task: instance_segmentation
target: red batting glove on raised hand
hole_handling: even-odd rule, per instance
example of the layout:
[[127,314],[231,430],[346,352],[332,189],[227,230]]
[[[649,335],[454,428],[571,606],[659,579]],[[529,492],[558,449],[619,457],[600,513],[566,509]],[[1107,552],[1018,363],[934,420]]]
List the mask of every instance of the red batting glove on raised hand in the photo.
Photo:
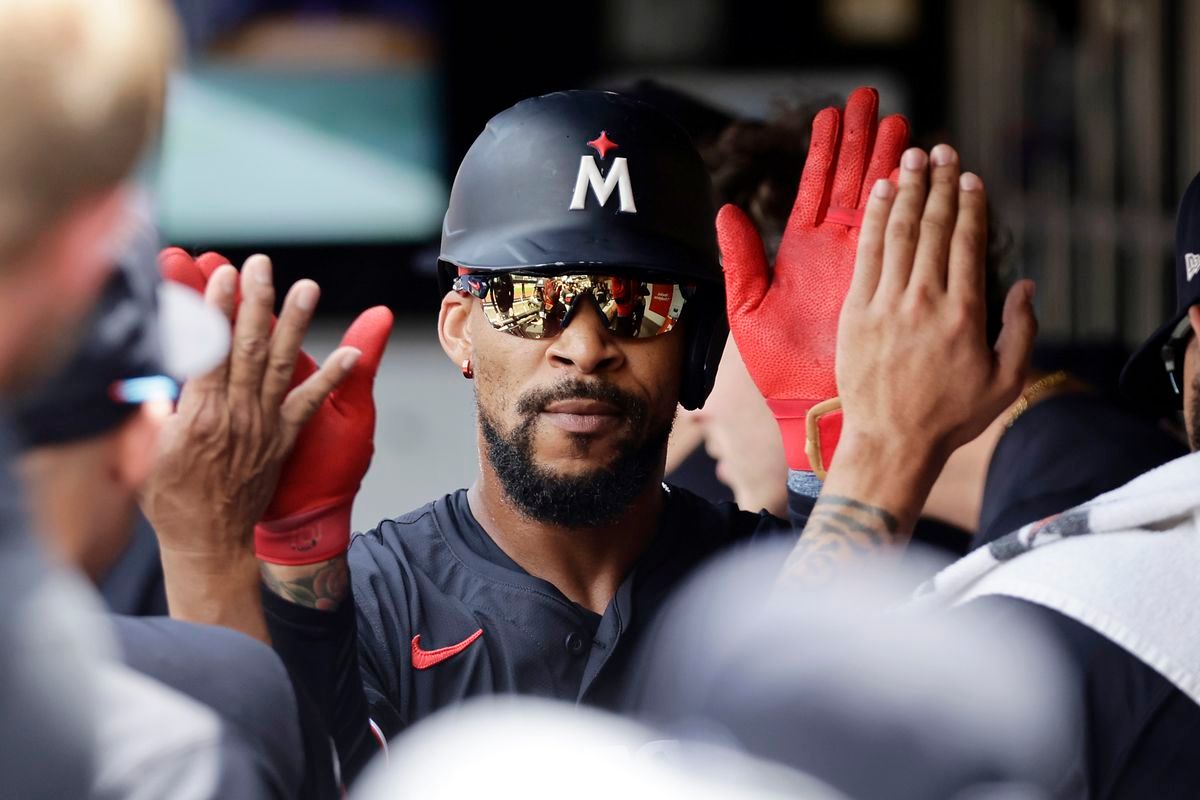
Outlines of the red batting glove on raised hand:
[[[316,563],[344,554],[349,543],[351,505],[372,458],[376,414],[372,394],[373,383],[393,322],[392,313],[380,305],[363,312],[347,330],[340,345],[356,347],[362,353],[349,376],[329,395],[299,435],[264,518],[254,531],[257,558],[271,563],[293,565]],[[211,274],[228,260],[216,253],[206,253],[194,260],[181,248],[168,248],[159,254],[159,265],[164,277],[203,292]],[[290,382],[294,388],[319,368],[311,356],[301,350]]]
[[865,86],[852,92],[843,115],[836,107],[825,108],[814,118],[811,142],[796,200],[785,229],[773,269],[769,269],[761,239],[752,221],[736,206],[726,204],[717,215],[717,233],[725,271],[730,329],[749,372],[780,424],[789,469],[811,471],[823,478],[834,453],[842,424],[835,369],[838,317],[852,277],[862,213],[873,184],[896,170],[908,139],[908,121],[896,114],[877,123],[878,92]]
[[322,562],[344,554],[349,543],[351,506],[372,458],[376,416],[372,393],[374,381],[394,320],[391,311],[379,305],[362,313],[345,333],[340,346],[355,346],[362,354],[348,377],[330,394],[299,435],[293,451],[284,468],[275,495],[254,535],[258,559],[275,564],[300,565]]

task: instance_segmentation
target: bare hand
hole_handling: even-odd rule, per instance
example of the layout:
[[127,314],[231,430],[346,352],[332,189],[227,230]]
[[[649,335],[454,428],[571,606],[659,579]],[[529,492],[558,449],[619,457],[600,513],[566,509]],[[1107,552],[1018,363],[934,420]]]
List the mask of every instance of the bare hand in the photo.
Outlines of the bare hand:
[[1010,290],[1004,309],[1003,328],[994,349],[986,340],[985,264],[987,231],[986,196],[981,179],[970,173],[960,175],[958,154],[948,145],[939,145],[928,159],[921,150],[909,149],[903,158],[898,191],[887,181],[878,182],[868,203],[859,240],[855,272],[840,321],[837,359],[839,392],[844,410],[846,437],[863,436],[910,458],[943,461],[954,449],[978,435],[1020,394],[1037,326],[1032,309],[1033,283],[1024,280]]
[[270,259],[258,254],[247,260],[240,274],[241,302],[237,307],[238,272],[226,264],[214,272],[206,287],[206,300],[232,319],[236,316],[231,352],[226,362],[205,376],[187,382],[176,410],[164,428],[157,467],[142,495],[142,507],[157,532],[165,561],[183,559],[209,570],[226,563],[246,564],[254,561],[252,530],[272,498],[283,465],[302,427],[332,390],[346,377],[360,353],[355,348],[338,348],[319,370],[289,392],[294,365],[319,295],[319,287],[308,279],[296,283],[287,295],[277,324],[272,331],[273,290]]

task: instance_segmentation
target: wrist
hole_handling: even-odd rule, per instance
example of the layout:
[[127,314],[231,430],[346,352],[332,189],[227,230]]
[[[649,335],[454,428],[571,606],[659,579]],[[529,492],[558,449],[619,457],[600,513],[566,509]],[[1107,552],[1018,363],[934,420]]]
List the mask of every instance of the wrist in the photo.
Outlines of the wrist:
[[838,444],[842,426],[841,402],[838,397],[823,399],[767,399],[766,401],[780,428],[787,463],[790,470],[816,473],[818,478],[824,478]]
[[914,444],[902,441],[885,431],[873,432],[847,426],[842,432],[835,462],[825,481],[822,491],[849,497],[887,510],[899,520],[903,531],[911,530],[945,461],[939,448],[931,443]]
[[216,558],[210,553],[200,553],[164,548],[161,552],[165,586],[170,615],[174,618],[192,622],[228,627],[269,643],[261,602],[259,571],[257,561],[249,550],[228,557]]
[[243,582],[252,583],[251,577],[256,560],[252,549],[248,544],[248,537],[244,537],[245,544],[226,548],[198,550],[175,547],[159,540],[160,557],[165,572],[169,570],[181,576],[189,576],[199,582],[221,583],[232,586]]
[[271,564],[293,566],[301,566],[324,562],[345,555],[350,537],[352,499],[257,524],[254,535],[255,549],[258,560]]

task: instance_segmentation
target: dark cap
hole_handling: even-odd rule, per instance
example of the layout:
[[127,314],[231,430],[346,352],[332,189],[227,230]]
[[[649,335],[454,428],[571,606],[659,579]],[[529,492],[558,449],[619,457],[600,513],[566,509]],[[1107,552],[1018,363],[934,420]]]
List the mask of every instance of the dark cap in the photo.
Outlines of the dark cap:
[[453,184],[444,223],[439,260],[445,266],[472,271],[566,271],[649,272],[714,283],[723,283],[716,241],[710,175],[684,129],[648,104],[611,92],[572,90],[527,99],[493,117],[463,159]]
[[[1200,303],[1200,175],[1196,175],[1188,186],[1181,201],[1177,217],[1175,252],[1176,312],[1146,340],[1125,365],[1120,378],[1120,387],[1123,394],[1147,410],[1162,414],[1181,409],[1182,397],[1173,386],[1171,377],[1164,363],[1163,351],[1176,327],[1184,320],[1190,307]],[[1183,365],[1177,365],[1177,372],[1181,372]]]
[[24,447],[54,445],[91,438],[114,430],[143,402],[155,398],[173,399],[179,382],[215,367],[228,353],[230,334],[228,321],[192,289],[160,280],[154,257],[154,246],[141,240],[126,247],[83,328],[77,349],[63,367],[29,394],[17,400],[11,412]]

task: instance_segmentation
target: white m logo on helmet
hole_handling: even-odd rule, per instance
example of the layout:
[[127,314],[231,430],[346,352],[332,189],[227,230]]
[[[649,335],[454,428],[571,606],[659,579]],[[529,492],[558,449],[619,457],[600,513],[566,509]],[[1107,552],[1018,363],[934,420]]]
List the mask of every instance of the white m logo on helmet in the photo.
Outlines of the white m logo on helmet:
[[627,158],[617,156],[606,177],[602,176],[594,157],[586,154],[581,159],[570,210],[583,210],[585,206],[587,192],[590,187],[602,207],[606,204],[616,186],[619,191],[619,208],[620,212],[637,213],[628,169]]

